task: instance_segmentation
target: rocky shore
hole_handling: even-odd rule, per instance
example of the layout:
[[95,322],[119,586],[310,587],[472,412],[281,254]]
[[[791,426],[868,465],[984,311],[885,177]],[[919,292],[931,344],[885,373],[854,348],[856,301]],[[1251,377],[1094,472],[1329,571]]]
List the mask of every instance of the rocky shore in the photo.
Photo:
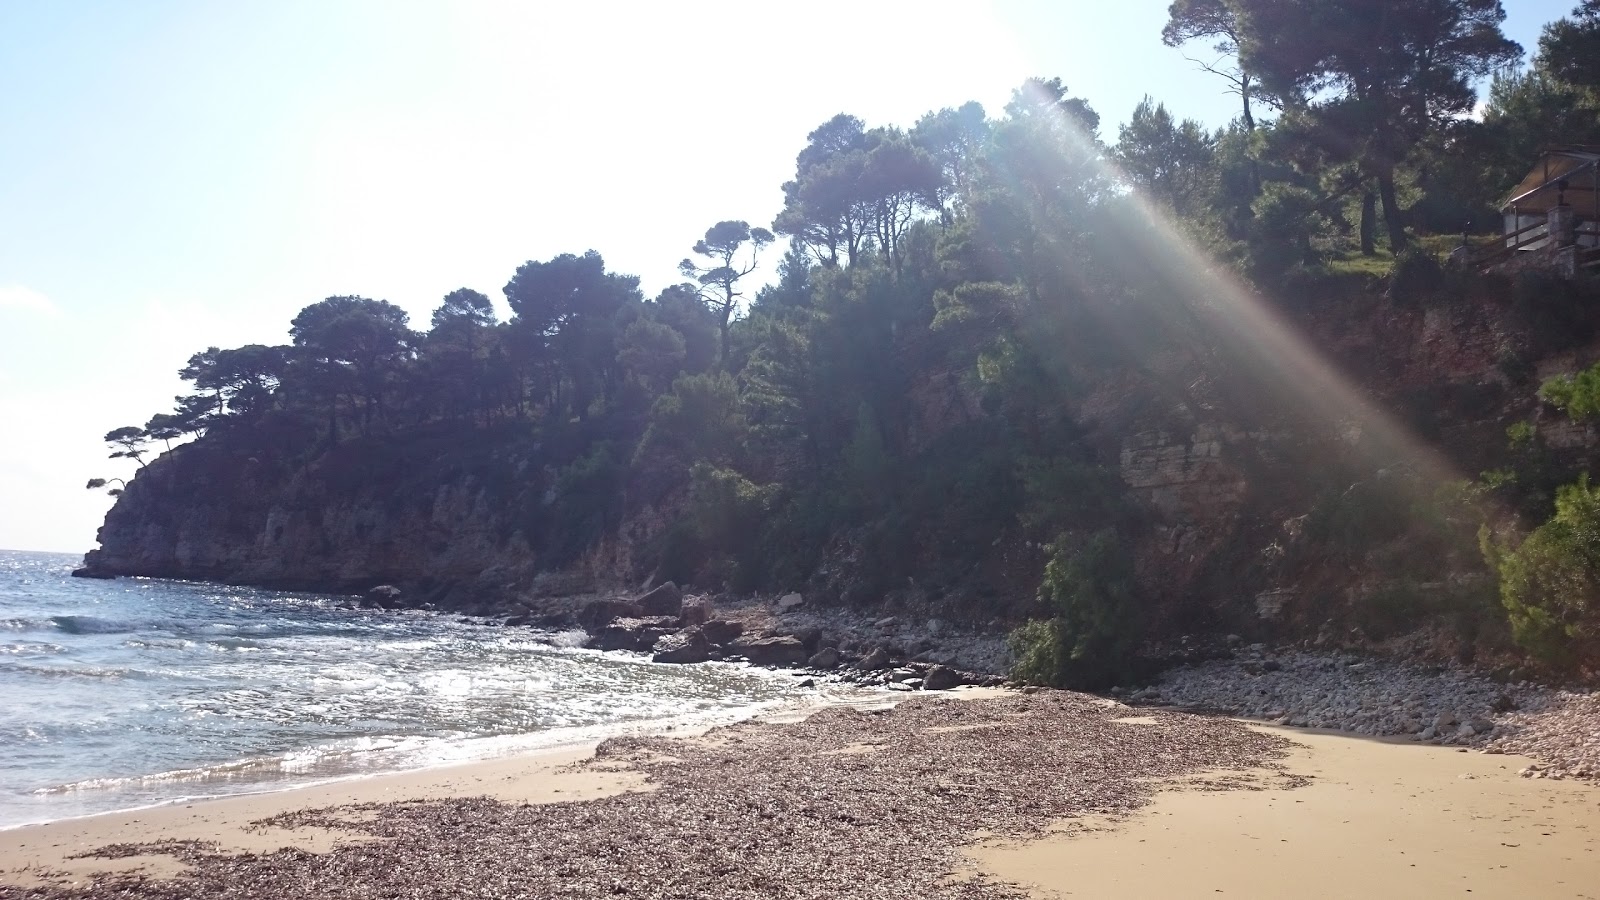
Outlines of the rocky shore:
[[1368,736],[1393,737],[1495,753],[1519,754],[1539,761],[1520,772],[1528,778],[1600,778],[1600,693],[1555,689],[1526,681],[1502,682],[1474,669],[1448,666],[1416,666],[1369,657],[1295,650],[1276,651],[1254,644],[1230,658],[1171,669],[1152,687],[1122,693],[1131,703],[1215,711],[1297,727],[1337,730]]
[[[810,671],[851,683],[883,686],[895,691],[944,690],[963,685],[999,686],[1010,660],[1003,633],[987,635],[949,626],[936,619],[922,620],[833,608],[818,611],[808,606],[802,593],[790,593],[767,599],[686,594],[674,583],[668,582],[636,595],[586,595],[551,597],[477,610],[483,624],[584,633],[583,645],[594,650],[646,653],[656,662],[687,664],[717,660]],[[367,608],[402,609],[411,606],[399,588],[384,585],[368,591],[360,603]]]

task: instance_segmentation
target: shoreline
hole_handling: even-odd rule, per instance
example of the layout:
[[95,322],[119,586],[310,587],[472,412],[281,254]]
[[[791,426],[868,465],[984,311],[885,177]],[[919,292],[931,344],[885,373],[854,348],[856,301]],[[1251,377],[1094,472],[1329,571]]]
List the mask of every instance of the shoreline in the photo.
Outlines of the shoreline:
[[[296,780],[286,775],[277,779],[263,779],[246,789],[213,793],[199,792],[155,801],[0,826],[0,851],[9,835],[24,829],[43,828],[107,816],[125,816],[183,805],[205,804],[327,789],[368,780],[413,776],[425,779],[429,774],[454,768],[595,749],[600,743],[615,738],[685,736],[700,734],[714,728],[751,721],[783,721],[801,718],[830,707],[870,707],[894,703],[904,696],[839,683],[830,686],[846,690],[841,692],[820,691],[814,696],[771,701],[740,709],[687,713],[683,715],[569,727],[451,741],[441,739],[437,745],[405,751],[389,765]],[[169,776],[212,773],[245,765],[281,763],[275,756],[116,779],[111,781],[134,783],[154,781],[193,782],[193,777],[182,779]]]
[[[548,896],[610,896],[619,883],[633,896],[1044,898],[1066,891],[1091,896],[1280,896],[1287,887],[1306,897],[1441,895],[1473,888],[1475,896],[1582,896],[1600,862],[1600,785],[1517,778],[1518,757],[1335,732],[1291,729],[1124,704],[1079,693],[974,690],[934,697],[892,697],[886,710],[839,706],[647,737],[627,737],[497,759],[0,831],[0,898],[217,895],[224,885],[262,885],[260,896]],[[112,856],[68,859],[100,847]]]

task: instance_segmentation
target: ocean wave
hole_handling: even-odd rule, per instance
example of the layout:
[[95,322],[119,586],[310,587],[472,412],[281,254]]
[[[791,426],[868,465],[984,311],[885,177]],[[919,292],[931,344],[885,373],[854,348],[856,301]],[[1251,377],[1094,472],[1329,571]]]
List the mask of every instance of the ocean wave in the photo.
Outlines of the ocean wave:
[[0,655],[33,656],[53,655],[66,652],[66,648],[56,644],[38,641],[19,641],[21,642],[0,643]]
[[61,632],[80,635],[124,633],[141,630],[135,623],[104,619],[92,616],[80,615],[63,615],[50,618],[51,626]]
[[118,680],[129,677],[143,677],[149,674],[136,669],[120,667],[72,666],[41,666],[10,662],[0,662],[0,675],[11,673],[29,676],[107,680]]

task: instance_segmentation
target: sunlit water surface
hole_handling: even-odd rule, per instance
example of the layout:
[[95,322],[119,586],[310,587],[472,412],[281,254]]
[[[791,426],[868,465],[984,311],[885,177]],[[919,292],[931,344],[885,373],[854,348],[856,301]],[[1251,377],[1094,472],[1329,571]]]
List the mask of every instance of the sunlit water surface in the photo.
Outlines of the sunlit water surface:
[[687,666],[655,665],[642,658],[573,648],[579,636],[471,624],[446,615],[348,609],[348,599],[152,579],[70,579],[76,556],[0,551],[0,828],[196,797],[279,789],[322,780],[492,757],[682,722],[723,722],[775,707],[844,699],[804,687],[791,675],[717,663]]

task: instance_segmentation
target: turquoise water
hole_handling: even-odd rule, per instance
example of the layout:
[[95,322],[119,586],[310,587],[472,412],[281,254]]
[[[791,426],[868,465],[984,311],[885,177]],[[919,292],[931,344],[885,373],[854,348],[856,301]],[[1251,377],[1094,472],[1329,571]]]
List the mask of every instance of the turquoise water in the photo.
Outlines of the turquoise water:
[[792,675],[713,663],[691,666],[656,665],[636,656],[588,652],[572,646],[580,636],[480,626],[445,615],[354,610],[341,598],[152,579],[70,579],[77,556],[0,551],[0,828],[213,795],[279,789],[327,779],[496,756],[681,721],[720,721],[785,704],[819,699]]

